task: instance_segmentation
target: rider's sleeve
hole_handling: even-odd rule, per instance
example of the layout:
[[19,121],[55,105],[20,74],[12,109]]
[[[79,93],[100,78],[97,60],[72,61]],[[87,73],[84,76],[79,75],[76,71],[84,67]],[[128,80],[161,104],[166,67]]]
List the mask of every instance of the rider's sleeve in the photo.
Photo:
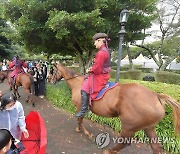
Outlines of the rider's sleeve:
[[8,67],[11,68],[12,68],[16,65],[14,65],[14,61],[10,63]]
[[103,73],[103,67],[105,62],[108,58],[108,54],[107,53],[103,51],[99,51],[96,56],[95,58],[95,62],[92,68],[92,72],[95,74],[99,74]]
[[26,68],[29,66],[23,61],[23,67]]

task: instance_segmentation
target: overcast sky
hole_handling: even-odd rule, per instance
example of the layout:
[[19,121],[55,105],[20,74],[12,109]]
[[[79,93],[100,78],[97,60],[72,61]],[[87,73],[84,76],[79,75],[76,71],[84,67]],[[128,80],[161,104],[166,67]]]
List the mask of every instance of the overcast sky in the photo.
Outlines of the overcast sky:
[[[166,27],[166,23],[169,23],[170,22],[175,11],[174,6],[174,5],[176,6],[180,5],[180,0],[165,0],[161,3],[160,3],[157,5],[158,9],[164,9],[166,13],[166,15],[170,13],[172,13],[172,15],[165,18],[164,17],[164,22],[163,26]],[[157,22],[155,22],[153,23],[151,28],[146,31],[151,34],[151,36],[146,38],[145,41],[145,43],[150,43],[154,41],[158,40],[158,36],[161,36],[160,28],[160,24]],[[177,23],[178,22],[178,18],[180,18],[180,8],[179,10],[174,21],[174,23]]]

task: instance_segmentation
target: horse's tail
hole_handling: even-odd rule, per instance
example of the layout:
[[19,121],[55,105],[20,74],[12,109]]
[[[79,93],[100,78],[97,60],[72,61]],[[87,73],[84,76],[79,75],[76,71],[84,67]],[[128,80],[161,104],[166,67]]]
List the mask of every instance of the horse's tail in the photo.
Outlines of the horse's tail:
[[162,94],[157,94],[158,97],[161,102],[163,101],[163,103],[170,105],[172,108],[173,109],[174,121],[175,130],[178,135],[180,135],[180,104],[177,102],[172,98],[166,95]]

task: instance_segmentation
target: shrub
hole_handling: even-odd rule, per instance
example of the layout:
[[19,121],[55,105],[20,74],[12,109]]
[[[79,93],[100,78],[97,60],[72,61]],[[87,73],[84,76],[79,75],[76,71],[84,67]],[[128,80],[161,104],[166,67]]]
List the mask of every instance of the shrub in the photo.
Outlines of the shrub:
[[140,70],[145,73],[149,73],[153,71],[153,69],[151,68],[138,68],[138,70]]
[[111,70],[110,74],[111,78],[116,78],[116,70]]
[[141,71],[139,70],[131,70],[127,71],[128,75],[128,79],[140,80],[141,76]]
[[[141,71],[140,70],[136,70],[122,71],[120,69],[120,78],[123,79],[129,79],[140,80],[141,76]],[[117,71],[113,70],[110,72],[111,78],[116,78],[116,72]]]
[[110,64],[111,68],[113,66],[117,66],[117,63],[113,61],[111,61]]
[[157,72],[156,75],[156,81],[161,82],[173,84],[179,84],[180,86],[180,74],[173,73],[162,71],[161,72]]

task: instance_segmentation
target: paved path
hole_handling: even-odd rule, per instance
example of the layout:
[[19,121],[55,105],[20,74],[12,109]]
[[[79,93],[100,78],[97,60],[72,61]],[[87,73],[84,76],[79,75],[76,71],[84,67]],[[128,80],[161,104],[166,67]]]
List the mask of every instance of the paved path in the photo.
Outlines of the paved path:
[[[18,100],[22,103],[24,108],[25,114],[26,115],[32,110],[38,111],[40,113],[44,120],[47,128],[48,136],[47,137],[48,141],[46,153],[49,154],[99,154],[103,152],[103,150],[99,148],[95,142],[88,139],[88,137],[81,133],[76,133],[75,131],[76,125],[77,127],[76,119],[73,115],[66,112],[64,110],[55,108],[46,98],[42,99],[38,97],[36,99],[36,107],[34,108],[29,104],[25,102],[25,97],[27,96],[24,92],[24,88],[20,88],[19,92],[22,97]],[[88,130],[96,136],[101,133],[104,132],[108,132],[112,141],[112,137],[118,137],[110,128],[102,126],[85,119],[84,124]],[[152,151],[149,145],[139,144],[131,144],[131,146],[124,148],[121,152],[121,154],[150,154],[153,152]],[[1,84],[0,85],[0,89],[4,92],[8,91],[8,88],[7,83],[3,83]],[[113,146],[114,145],[111,140],[110,145],[104,148],[106,149]]]

